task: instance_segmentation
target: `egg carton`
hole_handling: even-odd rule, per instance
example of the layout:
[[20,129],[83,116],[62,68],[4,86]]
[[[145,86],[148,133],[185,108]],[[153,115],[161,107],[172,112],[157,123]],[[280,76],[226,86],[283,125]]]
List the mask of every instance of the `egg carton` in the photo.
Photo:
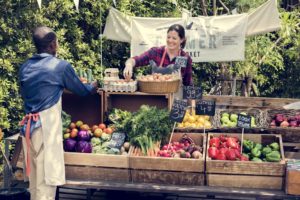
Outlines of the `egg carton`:
[[104,85],[104,91],[109,92],[135,92],[137,89],[137,81],[125,82],[120,83],[120,82],[111,81],[109,82],[105,82]]

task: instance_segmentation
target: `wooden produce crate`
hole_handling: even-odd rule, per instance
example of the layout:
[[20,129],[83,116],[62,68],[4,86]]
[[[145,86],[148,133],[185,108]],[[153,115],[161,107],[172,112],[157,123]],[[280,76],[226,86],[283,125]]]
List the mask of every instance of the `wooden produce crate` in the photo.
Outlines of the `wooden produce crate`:
[[95,181],[109,181],[126,182],[130,182],[129,160],[128,155],[112,155],[102,154],[82,153],[78,153],[64,152],[65,161],[66,179],[69,180]]
[[257,109],[249,108],[246,108],[242,109],[217,109],[213,120],[213,126],[218,128],[225,129],[233,130],[234,129],[238,129],[238,127],[228,127],[222,126],[221,120],[222,116],[223,113],[234,114],[238,114],[244,112],[248,114],[246,115],[252,116],[256,119],[255,120],[256,127],[251,127],[251,129],[254,128],[254,129],[257,128],[259,129],[264,127],[265,122],[264,121],[264,112],[261,111],[263,110]]
[[153,94],[138,92],[129,93],[123,92],[105,92],[105,107],[104,111],[106,112],[110,109],[112,108],[116,108],[133,112],[137,111],[140,107],[143,104],[151,106],[155,106],[160,109],[165,108],[171,111],[171,107],[173,102],[173,95],[172,93],[160,94]]
[[[173,158],[155,157],[137,156],[133,156],[129,153],[129,161],[132,179],[132,183],[154,183],[161,184],[184,185],[204,185],[204,162],[205,156],[204,154],[206,146],[206,138],[204,134],[200,133],[188,133],[188,136],[192,138],[196,145],[203,146],[203,154],[200,159],[184,158]],[[173,136],[172,141],[179,141],[184,134],[185,133],[174,133]]]
[[[248,139],[253,141],[264,145],[269,144],[273,142],[278,142],[280,145],[280,151],[282,160],[279,162],[264,162],[240,161],[213,160],[206,155],[206,178],[208,186],[234,187],[239,188],[247,188],[270,189],[275,189],[282,190],[284,185],[285,175],[285,168],[286,168],[282,144],[282,140],[280,135],[262,134],[245,134],[243,139]],[[208,144],[211,137],[221,135],[214,133],[208,133]],[[237,137],[241,140],[241,134],[227,134],[225,135]]]
[[286,192],[287,194],[296,195],[300,195],[300,171],[299,169],[297,170],[289,170],[287,171],[286,180]]

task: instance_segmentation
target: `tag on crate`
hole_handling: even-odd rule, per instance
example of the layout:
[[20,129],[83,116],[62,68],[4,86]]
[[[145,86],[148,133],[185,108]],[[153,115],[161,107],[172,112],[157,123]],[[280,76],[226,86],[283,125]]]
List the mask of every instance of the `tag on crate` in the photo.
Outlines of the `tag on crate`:
[[201,99],[202,97],[202,91],[201,87],[193,86],[184,86],[183,89],[183,99]]
[[214,116],[215,114],[215,101],[203,100],[198,100],[200,101],[196,101],[196,115],[205,115]]
[[244,128],[251,128],[251,116],[238,114],[237,125],[237,127]]
[[187,107],[188,104],[187,103],[185,100],[176,100],[178,99],[174,100],[170,114],[170,119],[173,121],[181,123],[183,120]]
[[125,134],[120,132],[115,132],[111,134],[113,135],[112,136],[108,146],[111,148],[115,148],[120,149],[124,143],[125,139]]

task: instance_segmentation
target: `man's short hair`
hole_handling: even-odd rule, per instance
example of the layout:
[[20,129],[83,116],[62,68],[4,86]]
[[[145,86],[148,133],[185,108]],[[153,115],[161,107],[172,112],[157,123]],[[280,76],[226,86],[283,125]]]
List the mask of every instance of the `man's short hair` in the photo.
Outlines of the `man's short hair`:
[[37,49],[38,53],[43,53],[49,46],[51,42],[57,39],[56,35],[54,31],[48,27],[44,26],[40,26],[40,27],[35,28],[33,32],[33,41]]

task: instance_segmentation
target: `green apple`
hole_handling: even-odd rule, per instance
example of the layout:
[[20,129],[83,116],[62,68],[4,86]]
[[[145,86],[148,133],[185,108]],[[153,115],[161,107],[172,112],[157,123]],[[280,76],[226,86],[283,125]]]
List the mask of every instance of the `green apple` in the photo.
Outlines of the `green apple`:
[[230,116],[230,120],[233,122],[237,122],[238,116],[237,114],[231,114]]
[[223,112],[225,113],[222,113],[221,117],[222,115],[222,119],[224,117],[228,117],[229,119],[229,113]]
[[247,115],[247,113],[245,112],[242,112],[238,114],[242,115]]
[[222,124],[229,122],[230,120],[228,116],[223,116],[221,119]]
[[251,117],[251,127],[256,127],[256,124],[255,119],[252,115]]
[[63,136],[64,139],[66,139],[70,138],[70,133],[65,133]]

